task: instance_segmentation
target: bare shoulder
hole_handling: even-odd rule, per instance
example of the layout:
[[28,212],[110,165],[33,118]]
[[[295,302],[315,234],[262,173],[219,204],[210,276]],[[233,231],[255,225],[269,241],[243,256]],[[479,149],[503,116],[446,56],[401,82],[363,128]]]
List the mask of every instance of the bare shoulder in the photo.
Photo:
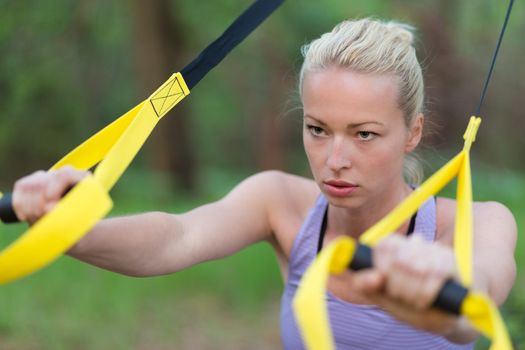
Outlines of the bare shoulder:
[[496,239],[502,240],[508,242],[513,253],[514,251],[518,232],[516,220],[510,209],[502,203],[494,201],[489,201],[485,202],[474,202],[473,209],[474,228],[479,236],[481,234],[490,236],[491,240]]
[[[485,202],[473,202],[473,219],[475,228],[483,227],[483,230],[475,230],[483,232],[490,228],[499,229],[497,230],[512,237],[517,235],[517,225],[514,216],[509,208],[500,202],[491,201]],[[437,198],[437,213],[438,239],[450,240],[447,236],[453,235],[457,204],[456,200],[447,198]]]
[[474,210],[475,221],[484,222],[488,220],[496,220],[502,223],[516,225],[515,217],[509,208],[503,204],[499,202],[493,201],[488,201],[486,202],[474,202],[473,210]]
[[279,171],[267,171],[256,174],[247,180],[257,187],[265,201],[272,233],[270,242],[276,251],[278,261],[283,275],[286,279],[287,263],[296,235],[308,213],[309,209],[313,206],[320,193],[320,189],[313,180],[303,177]]
[[275,214],[281,212],[289,215],[293,213],[304,213],[313,203],[320,192],[318,187],[313,180],[303,177],[275,170],[271,170],[258,173],[247,178],[240,186],[251,188],[250,192],[256,194],[259,199],[263,200],[270,209],[270,213]]
[[[503,203],[492,202],[474,202],[473,207],[474,262],[475,288],[489,293],[498,306],[502,304],[508,296],[516,277],[516,264],[514,258],[517,239],[517,228],[516,221],[511,211]],[[454,226],[457,205],[456,200],[440,198],[438,202],[437,213],[437,240],[449,246],[453,246]]]
[[[294,223],[300,221],[300,214],[302,209],[315,195],[315,183],[307,179],[277,171],[266,171],[251,176],[242,181],[220,200],[199,206],[185,213],[170,215],[169,227],[175,227],[180,236],[181,246],[187,247],[183,250],[192,249],[191,257],[182,265],[190,266],[200,262],[219,258],[230,255],[252,244],[264,241],[270,242],[275,249],[279,258],[285,261],[284,248]],[[177,257],[181,254],[172,254]]]
[[[508,207],[499,202],[493,201],[489,201],[485,202],[473,202],[473,214],[475,222],[483,223],[492,220],[497,220],[503,223],[511,223],[515,224],[515,220],[514,216]],[[437,200],[438,205],[437,208],[438,219],[454,222],[457,204],[456,200],[452,199],[439,197]]]

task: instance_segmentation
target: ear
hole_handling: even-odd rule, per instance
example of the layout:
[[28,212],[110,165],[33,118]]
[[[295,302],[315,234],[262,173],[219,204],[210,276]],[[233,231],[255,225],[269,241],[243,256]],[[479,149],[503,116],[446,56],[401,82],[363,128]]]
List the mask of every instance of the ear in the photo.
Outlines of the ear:
[[411,153],[418,145],[421,140],[423,131],[424,117],[423,113],[419,113],[414,119],[408,131],[407,140],[405,146],[405,153]]

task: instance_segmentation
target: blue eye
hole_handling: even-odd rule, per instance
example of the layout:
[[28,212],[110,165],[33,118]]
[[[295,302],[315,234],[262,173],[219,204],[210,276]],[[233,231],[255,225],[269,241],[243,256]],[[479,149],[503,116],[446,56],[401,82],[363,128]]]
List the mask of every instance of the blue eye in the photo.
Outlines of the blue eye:
[[310,133],[314,136],[321,136],[325,133],[324,129],[318,126],[314,125],[306,125],[306,127]]
[[361,131],[357,133],[360,140],[367,141],[372,140],[378,134],[368,131]]

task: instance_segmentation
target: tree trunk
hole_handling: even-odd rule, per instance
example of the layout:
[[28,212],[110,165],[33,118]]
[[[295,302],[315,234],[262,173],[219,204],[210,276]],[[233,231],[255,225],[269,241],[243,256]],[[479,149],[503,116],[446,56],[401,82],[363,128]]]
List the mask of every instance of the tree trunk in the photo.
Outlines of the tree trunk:
[[[441,130],[461,130],[465,128],[468,120],[469,114],[473,112],[475,102],[472,97],[471,87],[465,83],[465,78],[468,68],[468,63],[463,60],[457,51],[452,33],[454,33],[453,24],[458,11],[458,6],[456,2],[448,0],[436,3],[436,8],[426,8],[419,16],[421,23],[420,27],[424,36],[425,50],[425,59],[431,61],[426,70],[426,92],[430,101],[428,113],[430,124],[439,125]],[[442,142],[448,143],[457,140],[456,134],[439,133],[443,135]]]
[[265,93],[262,101],[259,95],[254,96],[255,101],[250,106],[258,106],[257,110],[249,112],[255,117],[254,124],[257,131],[254,136],[255,148],[254,147],[256,165],[258,170],[279,169],[286,170],[284,150],[284,137],[287,133],[288,124],[284,119],[284,101],[290,89],[283,78],[289,69],[289,64],[284,54],[285,50],[274,39],[269,33],[265,33],[260,40],[260,49],[265,61],[263,68],[267,73],[263,75],[267,78],[264,82],[259,81],[260,84],[265,84]]
[[[185,43],[179,21],[171,17],[170,0],[143,1],[133,0],[133,22],[134,46],[136,54],[136,63],[137,71],[143,96],[148,96],[176,70],[182,70],[180,55],[177,54],[184,51]],[[190,145],[190,130],[188,110],[183,102],[178,105],[162,119],[150,138],[147,145],[148,157],[155,169],[175,175],[178,185],[186,190],[191,191],[195,189],[195,162],[193,149]]]

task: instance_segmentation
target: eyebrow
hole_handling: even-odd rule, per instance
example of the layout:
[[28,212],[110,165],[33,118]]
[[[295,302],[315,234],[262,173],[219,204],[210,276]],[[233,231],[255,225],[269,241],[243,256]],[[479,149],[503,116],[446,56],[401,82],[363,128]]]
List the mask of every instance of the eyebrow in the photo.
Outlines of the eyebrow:
[[[384,124],[380,122],[376,121],[363,121],[365,122],[354,123],[348,124],[347,128],[356,128],[366,124],[375,124],[380,126],[384,126]],[[305,114],[303,117],[304,118],[308,118],[312,119],[320,124],[324,126],[328,125],[327,124],[321,120],[310,115]]]

